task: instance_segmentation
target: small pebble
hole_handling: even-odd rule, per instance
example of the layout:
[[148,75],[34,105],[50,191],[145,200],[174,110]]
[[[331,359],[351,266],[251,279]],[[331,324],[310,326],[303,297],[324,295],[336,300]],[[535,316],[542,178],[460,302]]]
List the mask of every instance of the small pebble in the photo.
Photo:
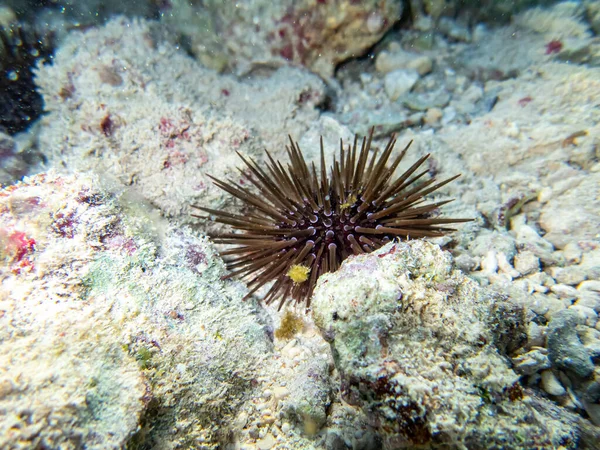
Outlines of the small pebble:
[[494,250],[489,250],[481,262],[482,271],[488,274],[492,274],[497,272],[498,268],[498,261],[496,253]]
[[281,387],[281,386],[273,389],[273,396],[275,400],[279,401],[287,397],[290,393],[290,391],[285,387]]
[[585,274],[582,269],[577,266],[561,267],[555,267],[550,267],[549,272],[550,274],[557,282],[569,285],[577,285],[585,280]]
[[582,282],[577,286],[577,290],[582,291],[592,291],[600,293],[600,280],[587,280]]
[[478,101],[483,97],[484,93],[484,92],[483,88],[477,85],[471,85],[463,94],[463,99],[467,101],[472,103],[476,103]]
[[413,69],[417,71],[419,75],[424,75],[432,71],[433,63],[432,59],[428,56],[407,52],[401,49],[396,49],[392,51],[384,51],[379,54],[375,62],[376,70],[381,73],[386,74],[399,69]]
[[473,30],[472,38],[474,42],[480,42],[482,41],[489,36],[489,33],[487,28],[485,24],[481,23],[475,26]]
[[598,313],[600,313],[600,293],[589,291],[578,291],[578,298],[574,305],[579,305],[588,307],[592,309]]
[[538,201],[539,202],[543,204],[546,203],[553,198],[553,192],[551,187],[544,187],[539,191],[537,199]]
[[595,327],[598,318],[596,312],[591,308],[585,306],[579,305],[573,305],[569,306],[569,310],[576,311],[578,315],[587,326],[591,327]]
[[563,249],[563,254],[566,260],[570,264],[576,264],[581,261],[582,251],[578,244],[574,242],[568,242]]
[[531,251],[526,250],[518,253],[519,254],[515,255],[514,262],[515,269],[523,275],[528,275],[532,273],[539,272],[540,268],[540,262],[538,257],[534,255]]
[[388,96],[392,101],[396,101],[402,95],[410,91],[415,84],[419,80],[419,75],[417,71],[413,69],[398,69],[387,74],[384,79],[384,88]]
[[[579,334],[581,340],[583,344],[591,353],[592,358],[596,358],[600,356],[600,332],[594,328],[587,328],[585,331]],[[599,391],[598,392],[599,397],[598,399],[600,402],[600,383],[598,386]]]
[[535,294],[527,298],[527,307],[531,309],[535,314],[540,315],[546,315],[550,309],[549,304],[545,301],[545,297],[541,294]]
[[10,380],[6,379],[2,379],[1,381],[0,379],[0,399],[1,399],[5,397],[14,392],[15,388],[13,384]]
[[479,263],[477,259],[465,253],[464,253],[457,256],[454,261],[457,267],[461,270],[465,272],[470,272],[476,269]]
[[593,373],[595,368],[588,349],[584,347],[577,332],[578,325],[582,325],[585,321],[586,317],[580,314],[577,310],[566,309],[555,313],[548,324],[547,339],[547,343],[548,355],[554,367],[572,372],[582,378],[587,378]]
[[369,16],[366,23],[367,29],[371,34],[379,33],[382,29],[385,23],[384,19],[378,12],[374,11]]
[[554,249],[553,245],[548,241],[541,237],[535,229],[529,225],[523,224],[516,229],[517,244],[533,252],[536,256],[540,257],[546,253],[552,253]]
[[545,337],[545,332],[546,328],[539,325],[534,322],[530,322],[528,325],[528,347],[541,347],[544,345]]
[[546,349],[540,348],[535,348],[526,353],[517,356],[512,359],[516,371],[521,374],[527,375],[531,375],[545,369],[549,369],[551,365]]
[[560,396],[565,395],[566,391],[558,379],[551,370],[544,370],[541,374],[541,388],[549,394],[555,396]]
[[373,81],[373,77],[371,74],[367,73],[361,73],[360,76],[361,83],[363,84],[363,88],[364,87],[368,85]]
[[425,122],[430,125],[432,125],[438,123],[441,119],[443,115],[442,109],[438,108],[431,108],[427,110],[425,117]]
[[578,295],[577,291],[574,287],[559,283],[550,287],[550,290],[554,293],[560,298],[567,299],[575,299]]
[[433,62],[431,58],[423,55],[416,58],[408,64],[408,68],[414,69],[422,76],[427,74],[431,72],[433,67]]
[[428,15],[419,15],[416,19],[413,24],[413,28],[420,31],[429,31],[433,28],[434,24],[434,21],[432,17]]
[[583,404],[584,407],[589,416],[592,423],[597,426],[600,426],[600,404],[584,401]]
[[534,284],[537,284],[549,287],[555,284],[557,284],[556,283],[553,278],[544,272],[537,272],[527,276],[527,280]]
[[268,433],[262,438],[256,441],[256,447],[261,450],[269,450],[276,444],[276,440],[275,439],[271,433]]
[[520,272],[513,268],[509,261],[504,252],[499,252],[497,255],[498,266],[500,270],[512,278],[516,278],[520,276]]
[[444,108],[443,112],[444,111],[442,119],[442,124],[445,125],[449,123],[456,118],[457,114],[456,110],[453,106],[449,106],[445,108]]
[[545,295],[545,303],[549,310],[544,315],[547,319],[551,319],[553,315],[560,311],[564,310],[567,306],[564,302],[557,298],[552,295]]
[[471,33],[467,27],[459,24],[451,18],[447,17],[441,17],[438,22],[438,28],[441,32],[454,39],[465,42],[470,42],[472,38]]
[[515,122],[510,122],[505,125],[505,126],[503,130],[505,134],[509,137],[516,138],[520,135],[520,130],[518,126]]
[[270,415],[262,415],[258,423],[261,427],[263,426],[270,425],[274,423],[276,419],[274,416]]

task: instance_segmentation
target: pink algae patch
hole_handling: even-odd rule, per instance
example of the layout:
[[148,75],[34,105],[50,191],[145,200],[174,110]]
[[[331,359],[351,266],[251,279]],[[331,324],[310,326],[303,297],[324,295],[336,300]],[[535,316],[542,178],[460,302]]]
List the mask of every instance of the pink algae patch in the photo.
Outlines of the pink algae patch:
[[0,230],[0,242],[1,242],[4,255],[8,258],[11,263],[11,271],[16,274],[20,274],[23,270],[30,271],[33,269],[33,263],[30,258],[35,250],[36,241],[32,238],[28,237],[24,232],[15,230],[11,231],[4,229]]
[[546,55],[548,55],[558,53],[562,50],[563,45],[561,41],[555,39],[546,44]]

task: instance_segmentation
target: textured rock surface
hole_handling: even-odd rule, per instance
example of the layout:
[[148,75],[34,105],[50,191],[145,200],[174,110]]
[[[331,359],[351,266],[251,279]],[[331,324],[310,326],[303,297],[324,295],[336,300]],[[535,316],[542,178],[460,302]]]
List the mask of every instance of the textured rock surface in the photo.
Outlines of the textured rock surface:
[[265,145],[278,154],[286,141],[285,131],[299,138],[319,116],[314,106],[322,100],[324,86],[318,78],[299,69],[283,68],[266,80],[260,77],[241,82],[206,69],[171,45],[154,36],[151,23],[120,18],[112,21],[102,28],[72,33],[56,53],[53,64],[40,67],[37,78],[48,112],[39,140],[43,149],[49,149],[52,163],[74,170],[92,170],[112,177],[136,190],[166,214],[189,222],[189,203],[223,203],[223,194],[214,188],[205,173],[220,176],[226,170],[234,173],[239,160],[236,150],[262,158]]
[[[173,308],[162,290],[196,292],[196,282],[180,282],[181,273],[200,253],[185,249],[198,244],[206,257],[206,267],[221,267],[211,251],[189,233],[168,233],[160,220],[144,229],[134,226],[126,236],[103,216],[139,216],[137,191],[170,216],[189,221],[188,203],[230,207],[222,193],[213,189],[205,174],[237,177],[235,149],[260,161],[265,146],[284,163],[287,132],[297,139],[309,160],[318,157],[319,135],[324,135],[326,153],[338,142],[375,125],[376,141],[398,130],[398,148],[414,140],[406,159],[407,165],[429,152],[427,171],[440,177],[462,173],[443,193],[458,200],[445,207],[446,214],[477,219],[437,242],[454,252],[456,266],[503,299],[507,296],[525,307],[526,325],[509,331],[523,320],[503,301],[473,318],[512,364],[526,395],[521,402],[507,403],[504,395],[489,398],[480,390],[480,407],[502,426],[510,415],[520,418],[525,403],[573,430],[581,425],[579,448],[597,446],[600,421],[600,285],[600,244],[597,233],[598,140],[599,56],[597,1],[568,2],[515,15],[505,28],[464,20],[474,10],[456,10],[454,1],[411,1],[411,12],[424,5],[429,16],[390,31],[371,51],[372,57],[345,62],[325,85],[302,68],[291,68],[283,56],[249,44],[257,32],[245,32],[256,18],[263,30],[280,25],[262,20],[280,5],[269,5],[255,16],[244,15],[254,3],[242,2],[232,14],[224,56],[207,39],[194,49],[202,61],[220,69],[229,64],[244,75],[239,79],[207,70],[185,54],[186,41],[179,47],[166,43],[159,23],[114,19],[101,28],[73,32],[68,11],[60,15],[61,34],[71,33],[59,50],[53,66],[42,67],[36,81],[44,92],[48,113],[28,137],[18,136],[2,149],[6,183],[22,173],[19,158],[38,138],[51,166],[96,170],[131,191],[113,214],[100,204],[88,208],[97,225],[74,226],[68,216],[86,205],[71,201],[44,213],[57,244],[48,254],[38,231],[31,235],[27,223],[38,223],[38,198],[25,195],[26,202],[12,199],[1,217],[20,216],[18,226],[10,222],[0,234],[4,260],[3,287],[9,290],[49,262],[57,261],[34,298],[79,290],[83,273],[83,290],[96,296],[103,279],[111,279],[108,303],[136,302],[144,293],[161,311],[123,308],[118,324],[147,320],[135,330],[162,325],[151,337],[120,338],[109,367],[122,376],[131,395],[112,397],[92,392],[90,405],[99,397],[107,409],[64,430],[90,444],[123,442],[141,424],[143,429],[130,444],[193,448],[223,445],[223,432],[234,449],[276,448],[377,450],[384,444],[370,411],[341,401],[337,388],[344,374],[333,368],[333,355],[307,315],[284,340],[275,333],[273,347],[246,379],[253,389],[246,389],[236,370],[215,370],[195,378],[182,362],[174,366],[160,358],[174,354],[190,358],[187,342],[169,354],[174,336],[190,322],[193,334],[205,332],[177,299]],[[396,69],[416,69],[420,76],[410,91],[393,102],[385,88],[385,75]],[[73,258],[71,245],[85,228],[90,230],[92,256],[110,250],[112,257],[92,265]],[[66,358],[46,359],[73,341],[79,349],[80,334],[72,333],[51,342],[49,332],[46,352],[39,357],[42,375]],[[114,307],[91,325],[83,319],[84,338],[113,331]],[[7,436],[32,443],[38,426],[28,427],[26,409],[24,413]],[[72,374],[83,396],[88,393],[86,374],[98,369],[82,353],[81,374]],[[105,411],[122,418],[129,411],[120,433],[109,436]],[[270,334],[282,318],[277,311],[257,309]],[[25,309],[32,290],[18,288],[6,298]],[[226,389],[227,405],[209,395],[197,384]],[[54,383],[38,391],[43,401],[54,388],[59,398],[72,387]],[[12,384],[1,382],[0,391],[10,406],[17,397]],[[431,415],[431,422],[448,416],[448,428],[467,418],[453,413]],[[444,370],[436,367],[417,378],[417,388],[436,384],[426,377]],[[221,324],[230,314],[215,307],[207,312]],[[107,353],[103,343],[89,352],[103,363]],[[171,254],[169,274],[156,268]],[[209,331],[203,335],[219,343],[224,333]],[[64,411],[59,401],[48,417],[53,420]],[[202,306],[216,299],[202,290]],[[33,374],[32,361],[15,358]],[[153,5],[168,15],[168,1]],[[213,280],[227,294],[233,285]],[[97,386],[113,388],[112,380],[103,378]],[[474,366],[487,371],[490,357]],[[311,27],[313,15],[295,25]],[[145,388],[156,388],[148,405]],[[477,378],[477,370],[463,379],[465,384]],[[428,339],[437,358],[440,345]],[[64,294],[56,307],[63,307],[70,294]],[[584,419],[573,427],[573,412]],[[455,367],[467,365],[457,353]],[[206,365],[220,360],[210,352]],[[291,36],[275,36],[277,46]],[[502,362],[488,373],[506,370]],[[19,402],[31,398],[26,388]],[[230,327],[246,325],[234,318]],[[419,399],[417,391],[401,394]],[[79,315],[71,329],[82,326]],[[172,391],[171,376],[180,381]],[[371,280],[371,271],[357,272]],[[529,391],[551,399],[541,401]],[[217,302],[226,311],[231,303]],[[221,416],[227,425],[214,424]],[[193,408],[201,415],[186,415]]]
[[94,180],[85,176],[60,176],[50,173],[36,176],[0,192],[0,242],[2,250],[0,320],[0,448],[76,448],[83,442],[87,448],[116,448],[135,442],[166,448],[204,443],[209,448],[227,439],[232,417],[252,391],[258,363],[271,351],[271,343],[252,303],[240,302],[244,290],[240,284],[220,281],[224,269],[207,241],[184,229],[171,229],[137,199],[100,190]]
[[182,0],[174,0],[165,11],[164,20],[190,39],[192,50],[205,65],[219,70],[230,69],[245,72],[265,64],[300,64],[325,77],[333,75],[335,66],[346,59],[360,56],[371,46],[377,42],[402,14],[402,2],[397,0],[383,2],[372,0],[358,2],[347,0],[333,2],[309,0],[272,2],[267,0],[257,0],[238,2],[234,8],[230,5],[214,0],[194,3]]
[[550,360],[559,368],[572,371],[579,377],[589,377],[594,371],[594,365],[589,351],[581,342],[577,333],[577,327],[582,321],[578,316],[574,309],[563,310],[554,315],[548,327],[548,347]]
[[459,271],[453,270],[449,254],[426,242],[414,241],[408,243],[391,243],[374,253],[349,259],[338,272],[321,278],[313,300],[315,322],[331,345],[336,366],[341,378],[341,395],[347,402],[362,407],[384,440],[385,448],[409,448],[420,445],[430,448],[442,443],[451,447],[464,443],[470,447],[487,448],[498,445],[514,448],[552,448],[559,445],[575,448],[580,430],[573,415],[557,419],[549,402],[524,393],[517,377],[497,347],[506,348],[508,342],[521,340],[524,321],[523,309],[483,290]]

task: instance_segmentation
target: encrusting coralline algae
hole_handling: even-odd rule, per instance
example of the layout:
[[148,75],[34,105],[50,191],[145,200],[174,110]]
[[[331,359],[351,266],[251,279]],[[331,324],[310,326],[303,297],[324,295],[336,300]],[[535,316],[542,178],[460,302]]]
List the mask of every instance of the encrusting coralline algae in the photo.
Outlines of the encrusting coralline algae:
[[69,35],[57,50],[52,64],[39,67],[37,81],[48,112],[44,119],[47,123],[40,132],[39,141],[53,165],[81,171],[91,170],[108,175],[133,188],[165,214],[184,222],[190,222],[189,204],[217,204],[223,201],[223,194],[218,195],[206,173],[221,176],[225,170],[229,175],[238,160],[235,150],[248,155],[262,155],[264,147],[283,149],[287,134],[278,131],[284,128],[288,132],[301,137],[319,118],[315,105],[323,100],[324,83],[316,76],[298,68],[283,67],[267,79],[258,78],[240,81],[231,76],[220,75],[200,65],[175,46],[161,39],[156,25],[148,21],[131,21],[118,17],[103,27]]
[[[241,302],[245,289],[239,282],[221,280],[225,267],[208,241],[184,228],[172,228],[134,195],[103,188],[90,176],[62,176],[50,171],[0,191],[3,254],[1,312],[0,426],[3,448],[16,448],[16,442],[73,449],[83,440],[89,449],[152,444],[165,448],[212,448],[235,443],[266,448],[315,448],[347,441],[380,442],[387,448],[410,448],[414,445],[462,447],[504,445],[516,448],[574,447],[595,433],[586,421],[521,387],[505,356],[524,339],[523,308],[481,288],[453,267],[450,254],[427,242],[392,243],[372,254],[351,258],[335,273],[320,278],[314,300],[314,321],[331,346],[332,357],[308,318],[303,332],[290,340],[272,342],[272,322],[252,303]],[[335,384],[344,400],[359,409],[338,402]]]
[[[29,136],[4,146],[3,163],[25,155],[22,144],[36,142],[53,167],[97,172],[118,182],[128,194],[111,193],[86,175],[60,176],[52,172],[4,189],[0,195],[0,236],[3,254],[0,311],[0,447],[38,445],[97,448],[130,447],[257,449],[363,449],[411,447],[416,439],[433,448],[490,446],[509,447],[597,447],[600,418],[600,283],[598,126],[600,89],[597,1],[567,2],[515,16],[512,24],[494,29],[481,22],[471,28],[449,17],[417,16],[412,27],[394,29],[372,51],[373,60],[349,61],[325,82],[301,67],[263,65],[241,55],[248,43],[237,46],[244,78],[218,74],[201,66],[161,34],[160,22],[116,18],[101,26],[69,31],[60,44],[53,64],[39,68],[36,79],[48,111]],[[237,176],[235,150],[260,161],[264,146],[280,158],[288,132],[298,139],[308,159],[315,158],[321,133],[328,149],[338,140],[367,130],[377,124],[376,138],[398,129],[401,147],[413,139],[411,158],[431,152],[429,175],[464,174],[442,194],[457,198],[447,213],[477,220],[436,243],[450,245],[454,259],[425,243],[395,244],[404,251],[357,258],[322,281],[320,293],[337,293],[315,310],[328,345],[308,315],[295,311],[300,323],[290,334],[274,333],[282,318],[273,310],[239,302],[246,291],[239,282],[219,280],[226,273],[207,239],[181,225],[190,221],[189,203],[218,208],[229,206],[205,175]],[[395,100],[405,69],[412,72],[411,91]],[[167,223],[143,205],[142,197],[177,222]],[[453,263],[482,287],[478,287],[449,266]],[[13,166],[8,182],[22,174],[21,167]],[[367,295],[367,288],[377,282],[385,288]]]
[[390,243],[373,253],[349,259],[338,272],[321,277],[313,299],[314,321],[331,345],[335,363],[341,379],[340,392],[344,400],[363,409],[370,423],[381,433],[385,448],[427,448],[443,445],[453,448],[551,448],[577,446],[580,421],[574,414],[556,417],[557,407],[544,398],[523,390],[518,381],[520,377],[511,368],[506,352],[521,346],[526,338],[524,308],[482,288],[453,267],[451,256],[436,245],[422,241],[410,241],[406,243]]
[[238,283],[220,281],[225,269],[207,240],[184,229],[170,228],[136,198],[107,192],[91,176],[61,176],[51,172],[25,180],[0,192],[2,247],[10,250],[3,255],[0,311],[0,447],[7,449],[28,447],[77,448],[84,441],[87,448],[119,448],[142,437],[153,445],[192,446],[194,442],[217,442],[227,434],[232,416],[252,390],[259,363],[271,352],[272,344],[252,302],[240,302],[244,287]]

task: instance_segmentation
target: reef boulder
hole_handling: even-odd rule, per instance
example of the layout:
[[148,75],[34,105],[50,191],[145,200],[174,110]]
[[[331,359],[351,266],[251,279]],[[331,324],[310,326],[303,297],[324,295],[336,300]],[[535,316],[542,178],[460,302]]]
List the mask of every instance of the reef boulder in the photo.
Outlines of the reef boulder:
[[550,448],[562,445],[569,447],[575,445],[579,431],[576,416],[547,401],[527,393],[519,383],[519,377],[512,369],[504,353],[524,342],[524,309],[510,300],[488,292],[453,267],[451,255],[435,245],[424,241],[412,241],[405,243],[391,243],[371,254],[351,258],[335,273],[320,278],[312,303],[315,322],[332,348],[336,367],[340,374],[342,399],[361,408],[381,435],[385,448],[449,448],[464,446],[471,448]]
[[337,64],[349,58],[360,56],[379,40],[402,15],[402,2],[396,0],[383,2],[372,0],[358,2],[347,0],[333,2],[309,0],[296,1],[288,0],[276,2],[256,0],[237,3],[235,9],[226,3],[213,1],[195,2],[173,0],[165,10],[162,19],[174,27],[189,40],[192,51],[203,64],[214,69],[246,72],[260,66],[287,64],[302,65],[325,77],[331,76]]

